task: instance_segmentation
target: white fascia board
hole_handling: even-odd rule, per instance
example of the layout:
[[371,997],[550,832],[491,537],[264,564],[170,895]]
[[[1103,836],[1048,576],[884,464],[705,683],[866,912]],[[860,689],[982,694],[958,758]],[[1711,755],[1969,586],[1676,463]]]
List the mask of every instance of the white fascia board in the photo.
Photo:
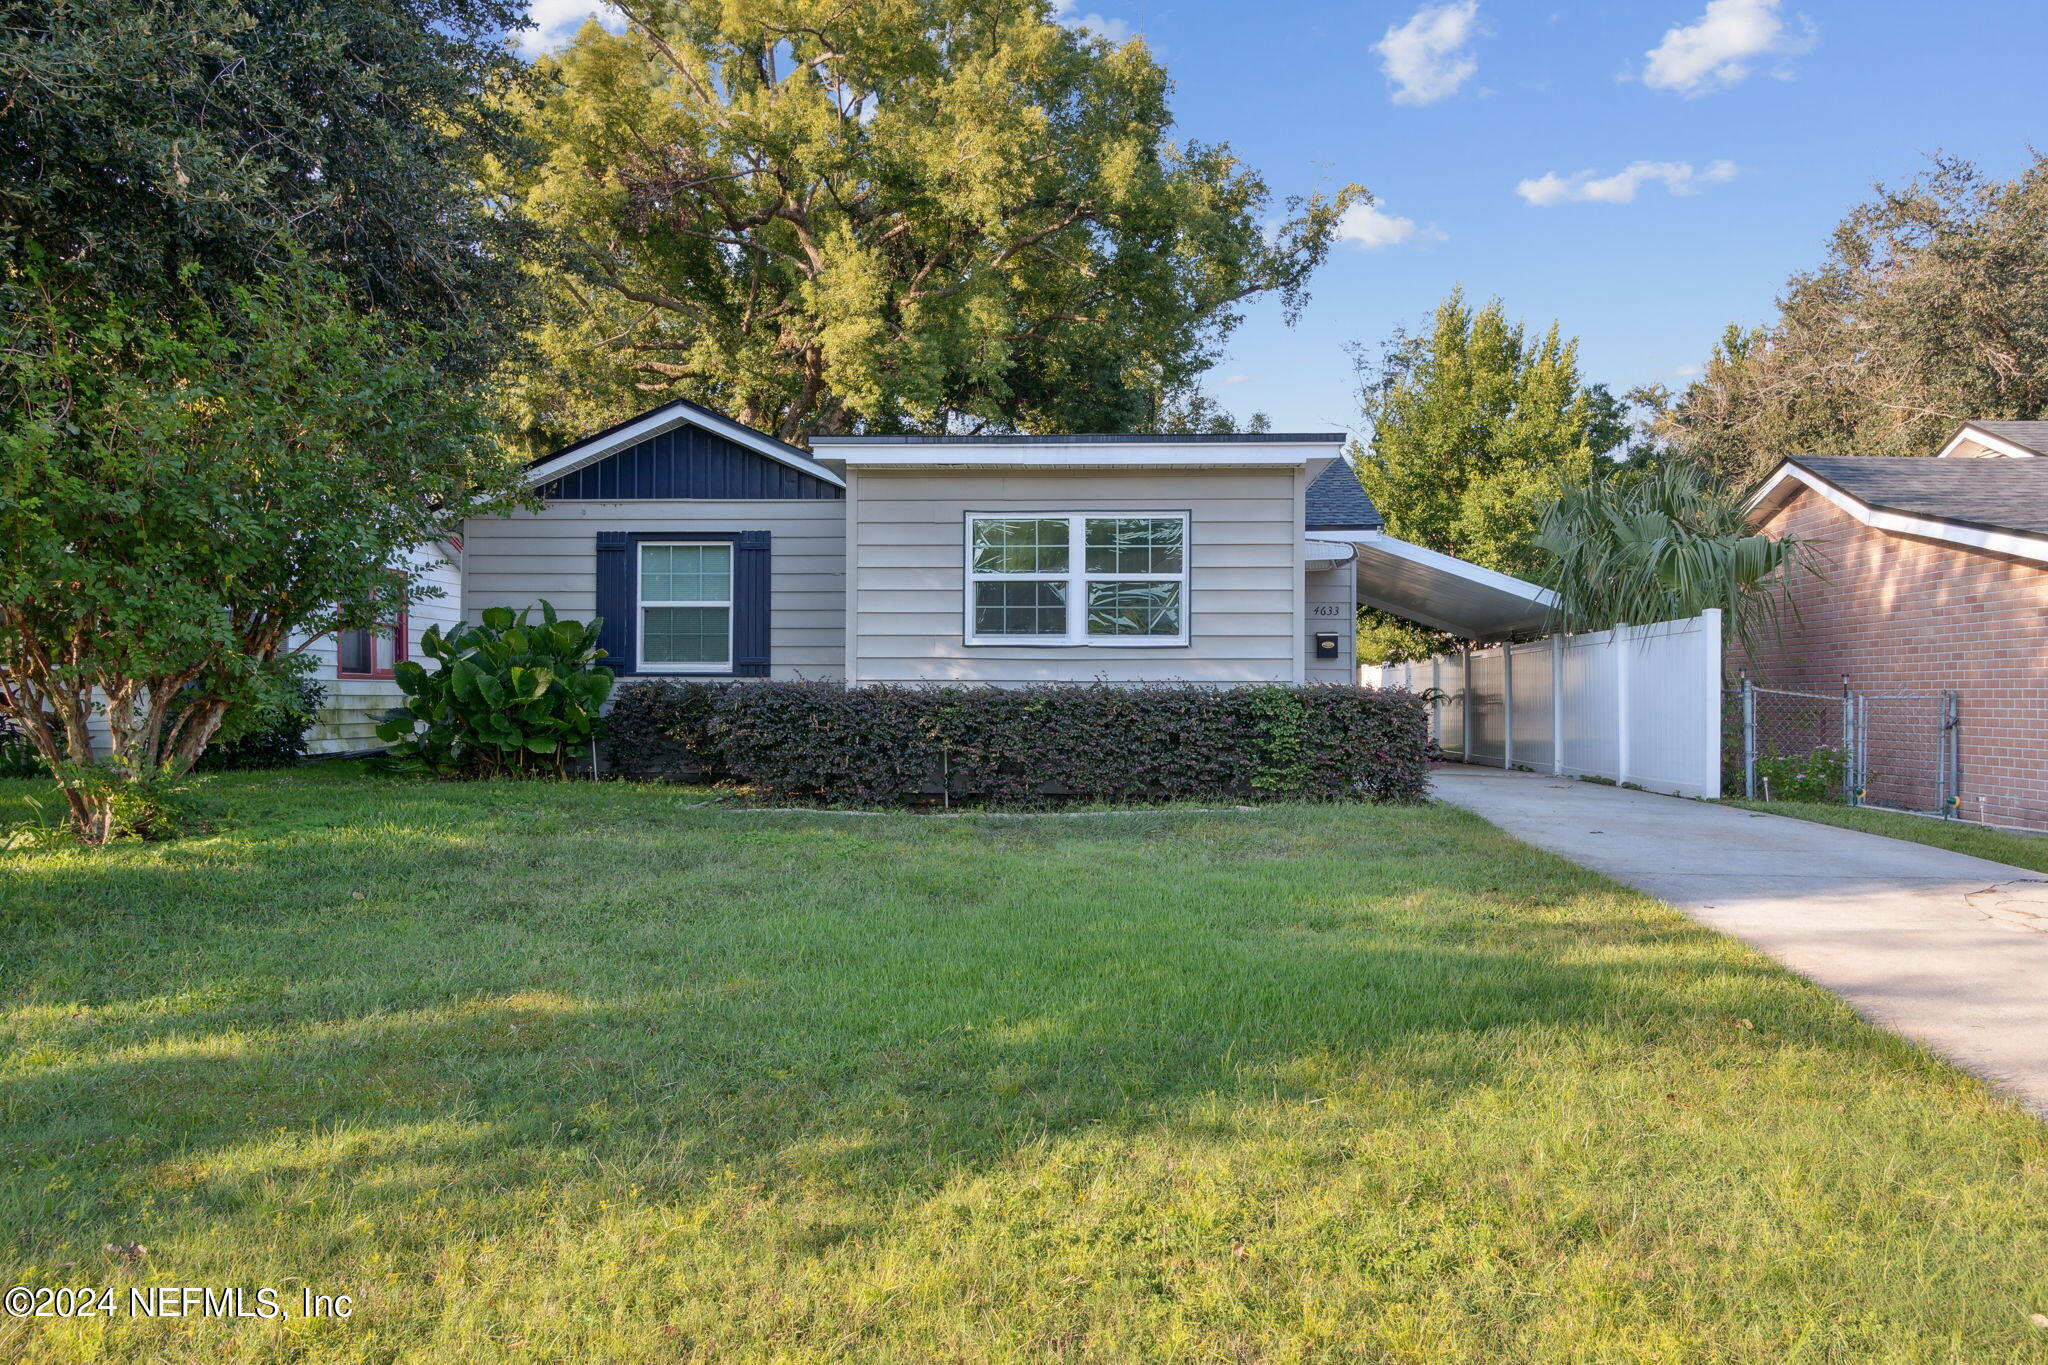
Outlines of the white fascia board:
[[1536,584],[1375,531],[1318,531],[1309,538],[1348,542],[1358,546],[1373,547],[1401,559],[1499,591],[1519,596],[1533,605],[1549,608],[1558,605],[1555,593]]
[[1974,444],[2008,458],[2036,458],[2038,452],[1966,422],[1937,454],[1937,458],[1951,457],[1963,444]]
[[1798,490],[1788,487],[1794,483],[1809,488],[1863,524],[1881,530],[2041,563],[2048,563],[2048,537],[1992,529],[1878,509],[1796,465],[1787,463],[1771,476],[1750,498],[1744,509],[1753,519],[1774,509]]
[[1107,446],[1098,443],[1069,445],[1035,443],[1030,445],[957,447],[940,445],[859,447],[827,446],[815,450],[815,458],[861,468],[1149,468],[1228,467],[1304,467],[1327,442],[1286,446],[1169,445]]
[[526,472],[526,480],[531,486],[549,482],[639,442],[680,426],[696,426],[840,488],[845,487],[842,477],[809,461],[793,458],[779,443],[742,424],[701,411],[657,409],[596,443],[579,447]]

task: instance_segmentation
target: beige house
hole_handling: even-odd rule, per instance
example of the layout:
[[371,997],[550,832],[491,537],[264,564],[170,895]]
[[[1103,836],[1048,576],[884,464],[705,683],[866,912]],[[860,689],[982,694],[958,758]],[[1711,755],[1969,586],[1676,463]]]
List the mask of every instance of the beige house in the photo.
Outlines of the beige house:
[[679,400],[536,461],[529,478],[545,500],[541,509],[470,521],[464,529],[462,604],[466,612],[549,601],[568,616],[602,616],[604,645],[621,675],[923,683],[1356,683],[1355,610],[1363,602],[1479,639],[1540,626],[1549,600],[1541,588],[1391,539],[1342,455],[1343,433],[1163,436],[817,437],[807,452]]

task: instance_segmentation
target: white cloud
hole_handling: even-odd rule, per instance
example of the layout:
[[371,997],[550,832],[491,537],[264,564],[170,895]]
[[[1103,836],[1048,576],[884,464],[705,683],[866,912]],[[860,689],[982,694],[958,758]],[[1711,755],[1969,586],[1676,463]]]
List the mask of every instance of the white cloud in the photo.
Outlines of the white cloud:
[[1249,376],[1242,374],[1232,374],[1223,378],[1222,382],[1227,385],[1234,385],[1243,383],[1247,381]]
[[1689,162],[1664,162],[1636,161],[1617,173],[1605,176],[1588,169],[1566,177],[1555,172],[1520,181],[1515,192],[1532,206],[1547,207],[1568,202],[1629,203],[1644,185],[1661,184],[1673,195],[1697,194],[1703,185],[1731,180],[1739,173],[1734,162],[1719,159],[1698,170]]
[[625,19],[620,12],[601,0],[529,0],[528,12],[536,27],[524,30],[516,36],[522,57],[532,60],[569,42],[586,19],[595,17],[605,27],[614,32],[624,31]]
[[1419,229],[1413,219],[1388,214],[1371,204],[1355,204],[1344,211],[1337,224],[1336,235],[1339,241],[1352,243],[1366,250],[1376,250],[1414,240],[1421,242],[1439,242],[1448,240],[1447,235],[1433,224]]
[[1779,12],[1780,0],[1710,0],[1703,13],[1693,24],[1671,28],[1648,54],[1642,79],[1649,88],[1672,91],[1690,97],[1733,86],[1747,77],[1758,58],[1792,56],[1811,50],[1817,34],[1811,22],[1800,16],[1801,33],[1790,32]]
[[1477,61],[1465,47],[1479,32],[1477,0],[1451,0],[1447,3],[1425,4],[1403,24],[1389,26],[1382,40],[1371,48],[1381,56],[1381,68],[1393,87],[1391,98],[1397,104],[1425,105],[1455,94],[1477,71]]
[[1121,44],[1133,36],[1134,31],[1127,21],[1117,18],[1108,18],[1096,13],[1074,14],[1079,0],[1056,0],[1054,7],[1054,19],[1068,28],[1087,32],[1115,44]]

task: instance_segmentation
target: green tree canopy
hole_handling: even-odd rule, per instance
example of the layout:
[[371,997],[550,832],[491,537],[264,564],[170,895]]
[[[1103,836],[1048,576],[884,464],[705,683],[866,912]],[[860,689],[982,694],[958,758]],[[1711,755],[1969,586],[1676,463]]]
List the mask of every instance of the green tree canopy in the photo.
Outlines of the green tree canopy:
[[1967,162],[1938,156],[1928,171],[1898,188],[1881,187],[1837,226],[1821,266],[1790,278],[1775,320],[1758,328],[1729,327],[1698,380],[1665,406],[1655,428],[1662,439],[1732,482],[1750,481],[1788,454],[1931,455],[1963,420],[2032,418],[2048,416],[2048,157],[2041,157],[2009,183],[1993,180]]
[[1428,334],[1397,336],[1375,364],[1362,366],[1361,404],[1372,429],[1369,443],[1352,451],[1362,483],[1397,537],[1504,572],[1530,577],[1541,559],[1532,542],[1544,508],[1566,488],[1585,480],[1597,453],[1596,437],[1614,443],[1623,430],[1579,378],[1576,341],[1562,338],[1555,323],[1539,337],[1508,319],[1500,299],[1474,310],[1456,290],[1439,305]]
[[183,267],[198,265],[197,286],[208,290],[249,283],[301,254],[348,283],[355,305],[469,341],[439,357],[443,367],[482,374],[516,326],[522,287],[513,250],[526,232],[477,191],[484,159],[516,156],[510,115],[497,94],[527,77],[502,40],[503,29],[526,22],[521,0],[0,0],[0,307],[35,268],[38,290],[70,289],[133,306],[147,292],[183,299]]
[[117,763],[135,783],[191,766],[231,704],[310,634],[373,623],[393,596],[419,596],[406,562],[471,509],[510,490],[509,470],[479,421],[478,388],[513,331],[523,281],[509,251],[524,231],[478,192],[484,158],[516,155],[502,94],[525,76],[501,39],[525,14],[517,0],[0,0],[0,486],[0,714],[24,730],[63,784],[74,824],[90,838],[108,837],[119,783],[96,769],[87,720],[103,713]]
[[513,392],[517,417],[542,440],[603,424],[669,396],[687,396],[789,440],[819,432],[966,429],[1133,430],[1154,422],[1215,358],[1245,299],[1270,291],[1297,309],[1356,187],[1298,203],[1277,226],[1266,184],[1225,147],[1170,142],[1167,75],[1139,41],[1113,45],[1055,24],[1044,0],[732,0],[720,5],[624,0],[631,27],[618,37],[590,24],[543,72],[558,88],[518,107],[545,154],[538,169],[504,176],[505,195],[552,232],[556,250],[539,268],[547,312]]
[[364,315],[335,277],[289,264],[257,284],[190,290],[174,306],[86,305],[61,297],[9,313],[5,333],[14,403],[0,437],[0,714],[17,723],[59,778],[80,832],[104,840],[116,798],[95,763],[88,717],[104,714],[116,763],[132,781],[182,773],[200,756],[227,708],[311,635],[375,624],[392,602],[422,595],[392,571],[408,553],[511,490],[511,470],[493,458],[478,399],[451,395],[431,338]]

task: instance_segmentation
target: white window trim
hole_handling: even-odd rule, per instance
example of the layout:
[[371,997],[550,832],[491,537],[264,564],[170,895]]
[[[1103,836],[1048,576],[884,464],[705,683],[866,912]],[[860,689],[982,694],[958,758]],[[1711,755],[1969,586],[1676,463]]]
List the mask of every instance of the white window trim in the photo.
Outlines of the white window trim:
[[[969,511],[963,518],[963,642],[969,646],[1076,648],[1185,648],[1191,643],[1191,513],[1185,509],[1056,511],[1006,510]],[[1177,573],[1087,573],[1085,527],[1087,520],[1177,519],[1182,525],[1182,569]],[[1062,520],[1068,523],[1069,569],[1061,573],[1003,574],[974,572],[974,526],[978,520]],[[1153,582],[1174,581],[1180,584],[1180,633],[1175,636],[1090,636],[1087,631],[1088,585],[1095,582]],[[1067,583],[1067,630],[1064,636],[981,635],[974,631],[976,582],[1047,581]]]
[[[645,674],[728,674],[734,672],[734,579],[737,567],[737,558],[733,541],[692,540],[684,537],[671,540],[644,540],[636,542],[633,567],[635,672]],[[673,547],[721,548],[727,550],[727,598],[721,601],[646,600],[642,595],[645,549]],[[725,658],[721,661],[681,663],[648,661],[645,657],[646,626],[645,613],[646,609],[667,607],[725,607],[727,621]]]

